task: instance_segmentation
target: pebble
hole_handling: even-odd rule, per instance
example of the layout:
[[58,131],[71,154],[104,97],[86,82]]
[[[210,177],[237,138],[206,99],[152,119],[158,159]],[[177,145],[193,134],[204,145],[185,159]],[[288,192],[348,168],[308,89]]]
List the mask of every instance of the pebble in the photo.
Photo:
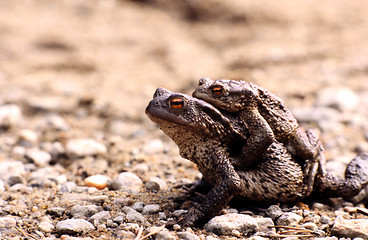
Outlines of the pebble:
[[19,136],[18,143],[23,146],[32,146],[37,143],[38,139],[38,137],[37,133],[29,129],[23,129],[19,131]]
[[47,212],[51,215],[57,217],[61,217],[65,211],[65,208],[61,207],[53,207],[48,209],[47,208]]
[[268,234],[272,233],[272,234],[276,233],[276,231],[274,227],[273,229],[274,224],[273,220],[270,218],[264,217],[266,218],[254,218],[257,223],[258,227],[258,228],[257,232],[264,233],[264,234]]
[[48,153],[37,148],[31,148],[26,150],[26,157],[34,162],[37,166],[42,167],[44,167],[48,165],[52,158],[51,154]]
[[6,182],[9,186],[12,186],[16,184],[24,184],[25,182],[24,178],[19,176],[10,176]]
[[283,213],[278,219],[277,218],[276,225],[281,226],[296,226],[303,218],[303,217],[297,214],[290,212],[286,212],[288,213]]
[[150,181],[146,183],[145,186],[145,187],[147,191],[158,192],[160,189],[159,183]]
[[281,216],[283,212],[281,208],[277,205],[271,205],[266,211],[266,215],[270,217],[273,221],[275,221]]
[[56,231],[60,234],[77,234],[86,232],[91,231],[95,229],[93,225],[89,222],[83,219],[66,219],[68,220],[61,221],[57,223],[56,227]]
[[177,235],[178,238],[184,240],[200,240],[200,238],[196,235],[190,232],[186,232],[188,231],[184,232],[178,232]]
[[305,228],[313,231],[319,228],[317,226],[315,223],[311,222],[307,222],[301,225],[301,226]]
[[144,207],[142,213],[145,214],[155,214],[159,212],[160,210],[160,206],[157,204],[150,204],[145,206]]
[[163,230],[161,231],[156,234],[156,238],[154,239],[159,240],[174,240],[176,239],[174,235],[173,237],[173,233],[172,235],[168,230]]
[[135,210],[129,207],[124,207],[123,210],[126,214],[126,216],[125,217],[128,222],[143,223],[145,222],[145,219],[143,215]]
[[72,182],[65,182],[65,183],[61,185],[60,190],[61,193],[69,193],[73,192],[76,187],[77,187],[76,183]]
[[84,182],[86,186],[90,187],[94,187],[100,190],[105,189],[103,188],[107,187],[108,183],[110,180],[111,179],[107,176],[99,174],[91,176],[90,176],[85,179]]
[[17,223],[15,218],[10,217],[0,217],[0,229],[9,229],[15,227]]
[[38,225],[40,226],[38,226],[41,231],[48,233],[53,231],[55,227],[52,223],[45,221],[42,222]]
[[258,227],[257,221],[255,219],[248,215],[243,214],[231,213],[232,214],[228,214],[214,217],[204,226],[204,229],[209,232],[212,232],[216,234],[230,235],[233,234],[234,230],[237,231],[247,234],[256,231]]
[[165,190],[167,189],[167,185],[166,181],[160,178],[156,177],[151,177],[149,181],[146,185],[146,189],[147,188],[147,184],[152,183],[156,183],[159,187],[158,191],[159,190]]
[[219,240],[219,238],[212,236],[208,236],[204,239],[207,240]]
[[90,221],[91,221],[95,222],[96,220],[100,223],[106,223],[107,221],[107,220],[111,219],[111,216],[109,211],[103,211],[99,212],[90,217]]
[[0,193],[4,191],[5,191],[5,185],[4,181],[0,179]]
[[123,172],[117,175],[112,181],[109,186],[109,189],[114,190],[124,190],[139,191],[143,185],[143,181],[136,175],[134,173],[128,172]]
[[334,224],[331,229],[332,236],[333,235],[339,237],[344,237],[357,238],[359,237],[364,239],[368,239],[368,219],[351,219],[347,220],[343,219],[340,215],[335,220]]
[[152,140],[151,140],[144,145],[142,151],[147,154],[151,154],[163,152],[164,148],[164,146],[163,142],[159,139],[154,139]]
[[22,118],[22,114],[21,110],[17,105],[13,104],[6,104],[8,105],[4,105],[0,106],[0,127],[6,128],[18,125],[20,122]]
[[60,131],[65,131],[69,130],[70,126],[67,124],[63,118],[57,115],[50,115],[45,118],[45,125],[47,128],[54,129]]
[[133,209],[139,212],[142,212],[144,207],[144,203],[142,202],[135,202],[132,206]]
[[323,89],[318,92],[316,102],[317,106],[321,106],[335,108],[342,111],[348,111],[352,110],[356,108],[359,102],[359,98],[356,93],[349,88],[347,87],[329,87]]
[[0,175],[0,179],[5,180],[6,180],[11,176],[22,176],[26,173],[24,164],[20,161],[3,161],[1,162]]
[[107,152],[107,149],[105,145],[96,141],[97,140],[85,138],[80,138],[82,139],[73,139],[68,141],[66,145],[66,152],[69,157],[81,157],[95,155],[103,154]]
[[99,212],[99,207],[95,205],[87,205],[83,206],[74,206],[72,207],[70,212],[74,219],[75,218],[88,218]]

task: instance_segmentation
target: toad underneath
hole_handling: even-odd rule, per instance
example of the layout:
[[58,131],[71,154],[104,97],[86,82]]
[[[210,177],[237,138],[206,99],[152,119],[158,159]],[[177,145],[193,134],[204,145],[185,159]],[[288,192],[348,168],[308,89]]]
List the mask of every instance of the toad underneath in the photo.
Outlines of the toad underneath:
[[[177,144],[181,156],[195,163],[206,181],[213,186],[200,206],[191,208],[180,223],[183,227],[203,224],[225,207],[233,197],[239,197],[250,201],[271,203],[278,202],[290,202],[300,200],[310,194],[304,176],[304,165],[297,161],[286,147],[276,139],[272,142],[264,152],[260,153],[259,160],[254,164],[246,168],[242,167],[244,161],[242,151],[249,135],[247,129],[243,129],[238,118],[224,116],[217,108],[206,102],[184,94],[172,92],[162,88],[158,88],[146,109],[146,113],[151,120],[157,124],[163,132],[167,135]],[[351,161],[345,170],[345,180],[335,177],[328,173],[316,175],[312,191],[321,192],[328,196],[341,196],[346,197],[356,195],[368,182],[368,154],[362,154]]]

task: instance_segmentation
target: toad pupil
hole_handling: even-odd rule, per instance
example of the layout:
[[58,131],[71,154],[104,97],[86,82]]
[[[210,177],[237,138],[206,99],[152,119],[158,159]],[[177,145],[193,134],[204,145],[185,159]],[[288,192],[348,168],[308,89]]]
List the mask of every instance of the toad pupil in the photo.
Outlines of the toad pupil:
[[216,87],[212,88],[212,94],[216,96],[218,96],[222,94],[223,90],[221,87]]
[[172,99],[171,102],[171,108],[178,109],[182,108],[184,105],[184,101],[182,99],[176,98],[177,99]]

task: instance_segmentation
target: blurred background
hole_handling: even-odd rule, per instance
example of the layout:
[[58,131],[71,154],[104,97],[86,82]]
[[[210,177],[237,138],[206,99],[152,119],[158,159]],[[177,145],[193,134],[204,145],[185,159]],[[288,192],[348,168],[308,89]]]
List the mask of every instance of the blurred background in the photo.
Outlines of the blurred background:
[[[190,94],[201,77],[239,79],[253,82],[268,89],[284,99],[300,121],[308,127],[315,127],[327,134],[326,148],[341,152],[349,148],[350,152],[367,151],[368,61],[368,6],[365,1],[330,0],[324,1],[297,1],[289,0],[271,1],[249,0],[208,1],[192,0],[173,1],[161,0],[24,0],[14,1],[0,0],[0,103],[18,103],[27,114],[33,114],[35,110],[60,113],[79,117],[79,123],[84,113],[79,107],[94,105],[94,110],[120,120],[109,129],[123,135],[146,126],[154,128],[143,111],[158,86]],[[75,126],[93,128],[100,124],[89,119]]]

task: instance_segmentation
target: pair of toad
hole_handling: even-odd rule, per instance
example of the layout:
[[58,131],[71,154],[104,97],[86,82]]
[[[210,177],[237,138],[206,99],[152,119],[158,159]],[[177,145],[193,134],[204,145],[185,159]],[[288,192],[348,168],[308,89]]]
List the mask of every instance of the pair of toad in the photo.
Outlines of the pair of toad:
[[233,197],[240,197],[250,201],[273,203],[274,202],[289,202],[296,201],[308,196],[313,192],[322,193],[330,197],[348,197],[356,195],[368,182],[368,154],[362,154],[351,161],[345,170],[345,179],[338,178],[325,171],[323,151],[321,143],[312,131],[304,131],[298,124],[296,120],[280,99],[266,90],[253,84],[242,81],[228,80],[219,80],[215,81],[206,78],[200,79],[199,84],[192,97],[184,94],[172,92],[162,88],[158,88],[146,109],[146,113],[152,121],[158,124],[162,131],[166,134],[178,145],[181,156],[195,163],[205,179],[212,187],[199,207],[192,207],[180,223],[185,226],[191,226],[204,223],[224,208]]

